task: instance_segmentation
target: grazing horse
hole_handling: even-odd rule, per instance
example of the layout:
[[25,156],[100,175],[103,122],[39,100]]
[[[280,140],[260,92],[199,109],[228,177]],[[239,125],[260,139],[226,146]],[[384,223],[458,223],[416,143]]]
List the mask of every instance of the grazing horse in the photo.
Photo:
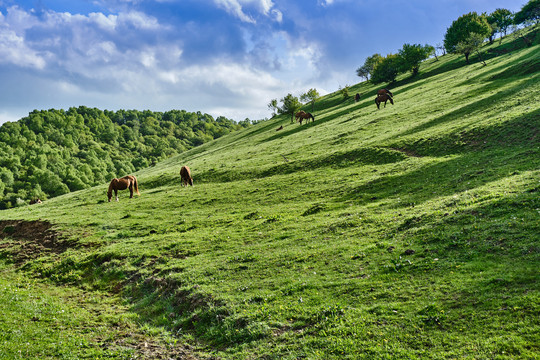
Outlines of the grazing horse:
[[139,196],[140,194],[138,188],[138,183],[136,177],[128,175],[121,178],[115,178],[111,180],[107,194],[109,203],[111,201],[112,195],[112,191],[114,190],[116,201],[119,201],[118,194],[118,190],[124,190],[129,188],[130,192],[130,198],[134,198],[133,197],[134,190]]
[[302,110],[298,111],[295,115],[295,120],[298,122],[300,118],[301,118],[306,115],[306,112]]
[[383,95],[378,95],[375,100],[375,102],[377,106],[378,109],[380,109],[380,103],[384,102],[385,108],[386,106],[386,102],[389,101],[393,106],[394,102],[393,99],[387,94],[381,94]]
[[301,111],[297,113],[296,112],[297,121],[299,121],[301,125],[304,119],[307,119],[306,123],[309,122],[309,119],[313,119],[311,120],[315,122],[314,115],[310,114],[312,113]]
[[182,186],[187,186],[188,184],[192,186],[193,186],[193,180],[191,175],[190,168],[187,166],[182,166],[180,172],[181,179],[182,183]]
[[355,102],[358,102],[360,100],[361,96],[358,92],[355,96]]
[[389,97],[393,98],[393,94],[386,88],[382,88],[384,89],[379,89],[377,92],[378,97],[380,95],[386,95],[384,94],[391,96]]
[[40,204],[43,202],[38,198],[34,198],[36,199],[32,199],[29,203],[31,205],[36,204]]

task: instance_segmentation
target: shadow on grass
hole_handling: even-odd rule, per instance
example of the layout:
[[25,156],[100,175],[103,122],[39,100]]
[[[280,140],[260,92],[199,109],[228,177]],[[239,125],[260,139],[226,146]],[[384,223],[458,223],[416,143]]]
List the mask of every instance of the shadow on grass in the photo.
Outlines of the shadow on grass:
[[[395,136],[397,138],[410,135],[421,132],[440,125],[447,123],[466,116],[470,116],[476,113],[485,111],[485,109],[489,109],[493,104],[511,98],[520,98],[525,93],[526,95],[528,87],[533,88],[536,84],[537,79],[532,78],[526,84],[512,87],[512,88],[499,92],[477,101],[473,101],[459,108],[444,115],[410,129]],[[488,92],[490,89],[486,89]]]
[[200,182],[228,182],[241,180],[262,178],[277,175],[284,175],[302,171],[310,171],[328,167],[335,168],[342,168],[350,166],[371,165],[380,165],[402,161],[408,157],[400,151],[383,148],[373,148],[365,147],[343,152],[339,152],[307,160],[287,162],[266,168],[252,168],[248,170],[231,171],[227,170],[220,171],[216,170],[212,170],[201,173],[197,176]]
[[503,179],[511,175],[526,171],[534,171],[540,167],[540,154],[537,148],[532,147],[527,149],[518,144],[508,147],[503,151],[495,149],[479,152],[468,152],[458,157],[448,160],[430,164],[404,174],[383,176],[354,188],[343,195],[338,201],[358,201],[366,203],[376,200],[399,197],[401,206],[406,207],[425,202],[438,197],[449,196],[483,186]]

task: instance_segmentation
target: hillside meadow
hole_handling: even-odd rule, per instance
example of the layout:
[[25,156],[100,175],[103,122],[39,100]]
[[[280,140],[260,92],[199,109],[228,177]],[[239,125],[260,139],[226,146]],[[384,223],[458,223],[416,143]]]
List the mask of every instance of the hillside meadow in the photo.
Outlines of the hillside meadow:
[[[106,202],[107,184],[53,198],[41,204],[1,211],[0,268],[0,298],[5,305],[0,323],[0,358],[166,358],[237,359],[535,359],[540,357],[540,288],[538,268],[540,251],[540,45],[516,49],[520,42],[510,36],[483,49],[486,67],[474,55],[469,66],[461,56],[449,55],[423,62],[417,77],[402,76],[390,86],[396,104],[377,109],[373,101],[378,87],[365,82],[350,87],[349,94],[362,94],[359,102],[335,92],[315,102],[315,121],[307,124],[290,123],[290,116],[280,116],[209,142],[136,172],[142,194],[131,199],[127,191],[120,192],[120,202]],[[180,166],[191,166],[195,186],[180,187]],[[9,220],[40,221],[25,226]]]

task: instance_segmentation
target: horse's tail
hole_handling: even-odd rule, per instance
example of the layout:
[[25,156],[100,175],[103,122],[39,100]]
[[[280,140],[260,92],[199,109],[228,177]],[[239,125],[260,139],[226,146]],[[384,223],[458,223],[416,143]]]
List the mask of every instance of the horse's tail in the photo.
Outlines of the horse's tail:
[[140,194],[140,193],[138,189],[138,182],[136,177],[134,176],[133,175],[134,183],[134,189],[139,196]]

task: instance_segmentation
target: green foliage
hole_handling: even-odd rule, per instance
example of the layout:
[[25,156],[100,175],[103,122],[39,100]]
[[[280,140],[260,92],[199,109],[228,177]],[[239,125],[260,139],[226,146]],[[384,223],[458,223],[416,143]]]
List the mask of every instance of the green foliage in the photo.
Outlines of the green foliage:
[[459,54],[465,54],[467,63],[469,63],[469,54],[474,53],[472,52],[477,52],[481,59],[481,60],[485,66],[487,64],[482,60],[480,51],[479,50],[482,45],[484,41],[484,37],[481,35],[475,33],[471,33],[468,38],[458,43],[455,48],[455,52]]
[[498,8],[492,13],[487,16],[488,23],[492,26],[492,32],[490,36],[490,43],[492,43],[494,34],[495,35],[496,31],[501,33],[501,41],[502,39],[502,34],[506,35],[508,28],[512,25],[514,20],[514,16],[510,10],[501,8]]
[[540,20],[540,0],[529,0],[522,8],[521,10],[514,15],[514,24],[518,25],[530,22],[535,22],[537,25]]
[[[485,16],[479,15],[475,12],[471,12],[460,17],[452,23],[452,25],[448,28],[444,38],[444,45],[447,51],[451,53],[455,53],[459,43],[467,42],[470,39],[472,32],[480,36],[484,39],[488,37],[491,33],[491,28]],[[464,52],[467,64],[470,52]]]
[[345,85],[344,87],[339,86],[339,91],[341,94],[344,100],[345,100],[349,97],[349,93],[350,87],[349,85]]
[[379,62],[376,65],[372,74],[371,82],[375,84],[386,82],[394,82],[401,69],[403,68],[403,59],[397,54],[389,54]]
[[8,208],[37,197],[44,199],[87,188],[136,171],[158,161],[227,134],[250,124],[239,125],[221,116],[214,120],[211,115],[174,110],[163,113],[146,111],[122,110],[115,112],[80,107],[63,110],[34,111],[18,122],[4,123],[0,129],[0,208]]
[[401,58],[401,67],[400,72],[404,72],[411,71],[414,76],[419,72],[421,62],[428,58],[434,51],[434,47],[427,44],[423,46],[419,44],[404,44],[402,48],[398,53]]
[[298,98],[289,93],[285,97],[281,99],[282,105],[282,106],[279,110],[280,115],[281,114],[286,114],[291,116],[291,123],[294,122],[294,116],[296,112],[300,109],[302,105]]
[[361,67],[357,69],[357,75],[362,78],[369,80],[370,76],[372,76],[374,70],[376,65],[383,60],[383,57],[379,54],[375,54],[365,59],[364,63]]
[[305,93],[301,95],[300,100],[303,102],[310,102],[312,111],[313,112],[316,100],[320,98],[320,95],[318,91],[314,88],[312,88]]
[[276,116],[276,113],[279,109],[279,107],[277,99],[272,99],[267,106],[272,112],[272,117]]

